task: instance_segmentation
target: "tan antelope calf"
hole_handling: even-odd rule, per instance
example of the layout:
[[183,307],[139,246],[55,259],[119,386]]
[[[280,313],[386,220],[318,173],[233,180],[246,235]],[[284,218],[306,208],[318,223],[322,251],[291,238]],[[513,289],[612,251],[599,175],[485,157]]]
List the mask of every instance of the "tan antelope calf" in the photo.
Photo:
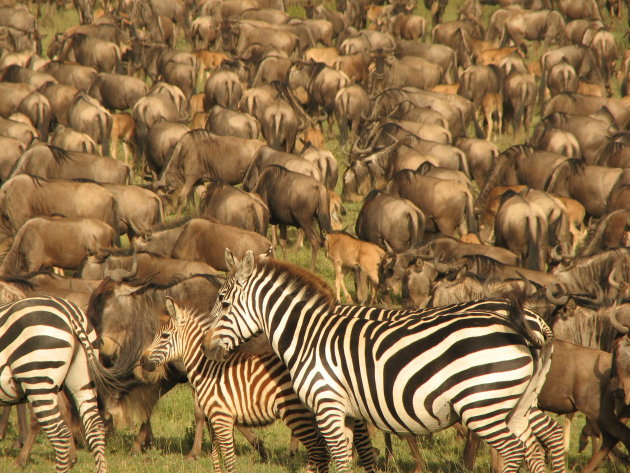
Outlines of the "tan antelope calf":
[[111,146],[111,154],[113,159],[117,159],[117,145],[119,140],[122,141],[123,148],[125,156],[125,164],[129,165],[129,156],[132,152],[131,146],[135,146],[135,123],[132,117],[129,113],[112,113]]
[[367,297],[368,283],[371,287],[368,303],[376,299],[376,289],[379,281],[378,272],[379,264],[385,252],[375,244],[360,240],[343,231],[336,231],[325,235],[325,249],[327,257],[332,261],[335,271],[335,284],[337,300],[341,302],[340,295],[340,289],[342,288],[347,301],[353,301],[345,285],[343,269],[357,269],[359,274],[356,280],[357,298],[362,302],[366,302]]

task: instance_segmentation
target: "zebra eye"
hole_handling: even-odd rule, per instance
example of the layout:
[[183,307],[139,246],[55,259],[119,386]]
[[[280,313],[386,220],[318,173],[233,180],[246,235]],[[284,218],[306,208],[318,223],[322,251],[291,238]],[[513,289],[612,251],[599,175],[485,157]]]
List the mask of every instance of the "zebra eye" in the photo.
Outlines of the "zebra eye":
[[171,333],[165,332],[162,333],[160,338],[163,340],[165,340],[169,338],[170,334]]
[[223,309],[225,309],[229,308],[230,304],[230,303],[226,301],[222,301],[222,303],[221,304]]

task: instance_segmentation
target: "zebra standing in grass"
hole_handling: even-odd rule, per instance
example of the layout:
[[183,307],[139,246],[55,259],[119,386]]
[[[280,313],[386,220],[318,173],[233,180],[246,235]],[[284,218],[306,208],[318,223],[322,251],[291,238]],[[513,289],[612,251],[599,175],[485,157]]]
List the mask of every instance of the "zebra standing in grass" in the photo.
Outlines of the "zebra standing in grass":
[[543,457],[531,430],[529,417],[549,367],[552,348],[552,331],[539,319],[539,329],[527,327],[523,313],[513,306],[506,314],[490,312],[468,313],[449,312],[415,318],[401,318],[392,322],[334,315],[335,299],[329,287],[317,277],[298,267],[272,260],[255,262],[250,251],[239,264],[227,250],[226,261],[233,274],[220,289],[212,314],[217,326],[205,341],[206,352],[211,359],[223,360],[229,351],[254,335],[263,332],[289,371],[294,388],[301,399],[315,414],[317,423],[340,473],[349,471],[348,440],[343,429],[345,418],[364,419],[388,432],[423,434],[442,430],[458,420],[498,451],[504,460],[503,473],[516,473],[524,459],[532,473],[545,472]]
[[72,396],[78,409],[85,432],[87,443],[95,459],[97,473],[106,473],[104,425],[98,410],[96,387],[105,389],[113,378],[100,364],[95,346],[97,336],[85,315],[75,304],[61,298],[41,296],[28,298],[0,307],[0,405],[11,405],[29,402],[37,419],[48,438],[55,452],[55,467],[57,472],[67,472],[69,468],[70,431],[61,416],[57,402],[57,393],[64,386]]
[[182,359],[188,378],[195,392],[197,400],[208,420],[208,428],[212,437],[212,456],[214,471],[220,472],[220,456],[223,456],[225,468],[230,473],[235,471],[235,460],[233,433],[235,424],[251,427],[265,425],[281,418],[293,433],[306,447],[308,458],[308,471],[328,472],[329,457],[324,440],[318,433],[313,415],[302,403],[293,390],[290,378],[283,364],[274,353],[258,355],[247,353],[235,353],[222,362],[211,361],[205,357],[200,343],[211,324],[208,315],[199,315],[179,307],[167,296],[166,305],[170,317],[162,322],[153,341],[145,351],[140,362],[142,367],[148,371],[153,371],[159,366],[170,361]]

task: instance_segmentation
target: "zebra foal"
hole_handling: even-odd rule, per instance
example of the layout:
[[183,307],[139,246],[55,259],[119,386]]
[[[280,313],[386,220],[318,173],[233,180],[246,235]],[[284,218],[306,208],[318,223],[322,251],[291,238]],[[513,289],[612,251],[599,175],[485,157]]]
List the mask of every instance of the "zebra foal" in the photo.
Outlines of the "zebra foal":
[[280,417],[307,449],[308,463],[307,471],[324,473],[328,471],[329,456],[325,444],[316,427],[313,414],[303,405],[293,390],[289,376],[281,361],[272,353],[257,355],[246,353],[235,353],[222,362],[210,361],[203,352],[201,342],[211,323],[207,315],[198,315],[177,306],[170,297],[166,297],[166,306],[170,317],[163,320],[153,341],[145,351],[140,362],[145,371],[153,371],[160,365],[178,359],[183,361],[188,378],[195,392],[197,401],[204,411],[212,439],[212,460],[215,473],[221,471],[219,456],[223,457],[225,468],[229,473],[235,472],[235,459],[233,432],[235,425],[254,427],[270,424]]
[[96,347],[97,335],[85,315],[75,304],[61,298],[41,296],[28,298],[0,307],[0,405],[14,405],[28,402],[32,407],[33,413],[47,436],[55,452],[55,468],[58,473],[67,472],[69,468],[70,432],[62,418],[58,404],[57,394],[64,385],[75,402],[84,428],[87,444],[95,459],[97,473],[107,473],[104,425],[98,410],[96,386],[105,390],[114,377],[100,365]]
[[329,287],[316,276],[298,267],[272,260],[255,262],[251,251],[239,262],[226,250],[226,260],[232,273],[219,291],[212,315],[216,325],[205,341],[206,352],[210,359],[223,360],[232,349],[262,331],[288,370],[295,390],[302,401],[314,412],[319,429],[340,472],[349,471],[348,440],[343,428],[346,417],[365,420],[388,432],[422,434],[443,430],[458,420],[498,451],[504,459],[504,473],[515,473],[524,459],[532,472],[545,472],[543,459],[530,427],[530,415],[548,369],[552,348],[552,332],[540,318],[538,326],[528,328],[523,313],[512,306],[508,313],[447,311],[417,318],[403,317],[393,321],[380,321],[334,314],[335,300]]

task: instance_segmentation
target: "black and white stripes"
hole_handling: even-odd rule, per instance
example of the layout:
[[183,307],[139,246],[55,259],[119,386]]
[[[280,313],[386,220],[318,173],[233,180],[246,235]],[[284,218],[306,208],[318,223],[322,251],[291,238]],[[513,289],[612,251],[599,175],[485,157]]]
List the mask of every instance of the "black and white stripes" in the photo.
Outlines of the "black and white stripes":
[[95,348],[96,334],[84,314],[75,304],[63,299],[52,297],[32,297],[0,307],[0,404],[9,405],[29,402],[38,421],[51,443],[56,455],[56,472],[65,472],[69,470],[70,431],[62,419],[57,402],[57,392],[64,386],[70,392],[77,407],[85,430],[87,443],[95,458],[97,473],[106,473],[104,426],[98,410],[96,384],[103,386],[111,380],[98,362],[98,353]]
[[167,298],[167,307],[172,317],[162,323],[151,345],[146,349],[141,361],[142,367],[151,371],[166,362],[179,359],[183,360],[188,378],[194,390],[199,404],[204,410],[212,436],[212,454],[214,471],[220,471],[219,451],[223,457],[226,470],[233,473],[235,465],[233,430],[235,425],[248,426],[259,426],[269,424],[280,417],[294,434],[306,447],[308,458],[308,471],[324,473],[328,471],[329,458],[323,438],[318,434],[313,414],[305,407],[294,392],[289,375],[281,361],[274,353],[258,355],[247,353],[235,353],[220,363],[206,358],[201,347],[201,341],[210,324],[207,315],[199,316],[177,306]]
[[504,311],[475,310],[463,311],[453,307],[417,318],[400,315],[395,321],[381,321],[335,314],[330,290],[314,281],[312,275],[296,267],[273,261],[255,262],[249,253],[238,266],[232,259],[234,274],[219,292],[213,313],[219,323],[204,344],[210,358],[221,359],[232,349],[259,332],[264,332],[289,371],[294,389],[305,404],[315,412],[317,423],[340,472],[349,471],[347,440],[343,430],[345,417],[364,419],[386,431],[418,434],[439,431],[459,420],[498,450],[505,460],[504,472],[516,472],[525,458],[530,470],[536,473],[546,471],[530,425],[530,414],[549,366],[551,351],[551,332],[544,322],[533,314],[528,314],[529,324],[521,312],[511,305]]

